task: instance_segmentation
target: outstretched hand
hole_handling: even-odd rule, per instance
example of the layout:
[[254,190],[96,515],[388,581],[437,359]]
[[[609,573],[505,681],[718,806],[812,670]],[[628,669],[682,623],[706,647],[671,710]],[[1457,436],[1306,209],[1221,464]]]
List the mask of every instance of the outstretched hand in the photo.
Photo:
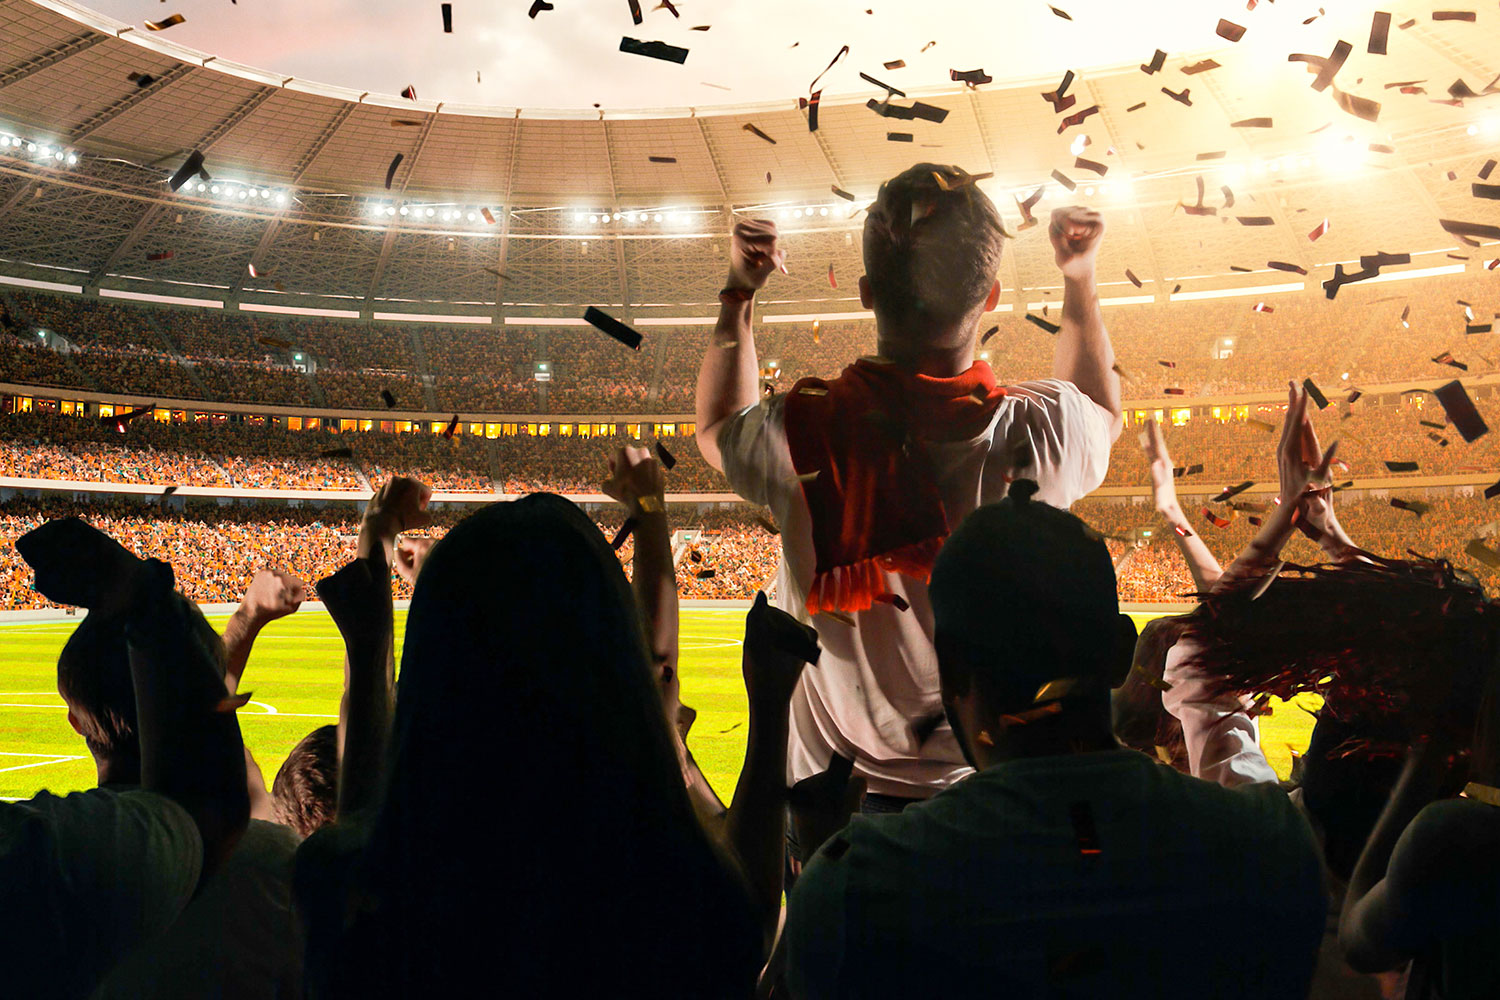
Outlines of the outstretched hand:
[[753,707],[763,706],[769,711],[785,713],[803,668],[818,661],[820,651],[816,630],[768,603],[765,594],[760,592],[747,616],[743,660],[743,672],[748,698]]
[[1066,278],[1090,278],[1094,277],[1097,252],[1105,229],[1103,218],[1097,211],[1081,206],[1068,206],[1055,209],[1052,214],[1049,233],[1055,252],[1055,262]]
[[785,265],[786,251],[780,244],[777,227],[774,222],[767,220],[743,220],[736,223],[731,233],[729,287],[744,290],[758,290],[765,285],[771,273],[776,270],[788,273]]
[[1294,383],[1290,381],[1288,409],[1277,451],[1281,503],[1302,504],[1310,491],[1327,491],[1330,486],[1330,470],[1338,448],[1337,440],[1322,452],[1307,410],[1308,394]]
[[33,569],[35,590],[57,604],[78,606],[100,613],[111,613],[125,609],[152,576],[147,563],[127,550],[111,537],[76,516],[49,521],[21,536],[16,542],[16,549]]

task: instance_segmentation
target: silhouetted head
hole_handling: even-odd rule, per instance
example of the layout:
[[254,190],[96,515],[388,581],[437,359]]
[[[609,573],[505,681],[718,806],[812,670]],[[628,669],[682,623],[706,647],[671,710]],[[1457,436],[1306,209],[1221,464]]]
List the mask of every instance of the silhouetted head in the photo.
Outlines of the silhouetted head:
[[[1019,717],[1052,703],[1056,715],[1072,713],[1109,734],[1109,691],[1125,680],[1136,638],[1133,622],[1118,613],[1114,567],[1101,537],[1072,514],[1031,499],[1038,487],[1030,480],[1017,480],[1004,500],[974,510],[947,540],[934,565],[930,585],[941,686],[950,718],[972,761],[987,754],[974,752],[974,739],[984,730],[998,746],[1003,716]],[[1012,729],[1033,733],[1046,730],[1047,714]],[[1043,686],[1064,681],[1067,695],[1037,698]]]
[[305,838],[334,819],[337,809],[338,773],[339,768],[337,726],[330,724],[315,728],[294,747],[275,777],[271,791],[276,821],[290,827]]

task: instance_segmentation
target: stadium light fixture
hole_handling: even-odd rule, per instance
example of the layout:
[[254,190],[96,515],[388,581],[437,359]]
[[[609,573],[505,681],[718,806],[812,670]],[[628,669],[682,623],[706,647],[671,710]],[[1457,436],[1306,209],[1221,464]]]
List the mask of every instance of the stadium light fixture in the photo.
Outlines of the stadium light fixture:
[[598,224],[598,218],[597,214],[593,214],[588,217],[589,224]]
[[467,221],[472,222],[476,221],[476,215],[473,211],[469,211],[466,216]]
[[385,210],[385,214],[389,217],[394,217],[396,214],[396,208],[393,206],[387,206]]
[[660,213],[656,213],[653,217],[653,221],[659,223],[663,221],[663,217]]
[[217,195],[221,193],[221,188],[217,185],[213,185],[210,190],[210,194]]
[[1479,131],[1478,126],[1474,124],[1469,124],[1466,129],[1466,134],[1471,137],[1476,135]]
[[399,214],[404,217],[409,214],[409,207],[404,205],[399,208]]
[[1087,197],[1092,197],[1095,193],[1095,188],[1091,186],[1084,188],[1084,195]]
[[430,207],[425,210],[426,217],[430,218],[434,217],[436,213],[433,208]]
[[275,202],[279,205],[284,205],[288,199],[284,192],[278,192],[275,197]]

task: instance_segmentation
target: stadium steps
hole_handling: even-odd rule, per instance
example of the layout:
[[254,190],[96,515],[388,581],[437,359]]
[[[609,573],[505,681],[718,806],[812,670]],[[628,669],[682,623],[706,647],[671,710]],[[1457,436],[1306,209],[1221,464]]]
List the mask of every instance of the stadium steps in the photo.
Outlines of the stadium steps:
[[650,380],[644,406],[648,411],[653,409],[660,398],[662,381],[668,350],[668,337],[655,337],[655,354],[653,372]]
[[421,386],[425,407],[430,412],[436,412],[439,408],[434,388],[434,378],[430,371],[420,328],[413,327],[408,330],[409,340],[416,364],[415,373]]
[[[159,323],[154,310],[142,310],[148,325],[164,350],[175,359],[185,359],[184,354]],[[185,373],[201,394],[199,398],[206,400],[213,398],[213,392],[203,381],[196,369],[196,365],[186,363],[182,360],[178,360],[177,364]]]
[[[537,331],[535,343],[534,363],[551,362],[548,330]],[[550,413],[549,404],[549,383],[544,381],[535,383],[537,395],[537,413]],[[554,366],[551,373],[556,377],[556,370]]]
[[498,441],[492,438],[485,437],[485,449],[487,469],[496,492],[503,493],[504,489]]

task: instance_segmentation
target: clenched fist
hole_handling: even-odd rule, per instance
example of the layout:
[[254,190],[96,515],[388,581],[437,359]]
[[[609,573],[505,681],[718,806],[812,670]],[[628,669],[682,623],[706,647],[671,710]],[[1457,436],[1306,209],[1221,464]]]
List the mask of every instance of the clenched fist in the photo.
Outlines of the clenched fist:
[[1055,252],[1055,262],[1066,278],[1091,279],[1094,275],[1097,252],[1103,236],[1105,226],[1101,215],[1094,210],[1081,206],[1069,206],[1056,209],[1052,213],[1049,233]]
[[764,286],[773,270],[788,273],[785,266],[786,250],[780,246],[776,224],[768,220],[745,220],[735,224],[731,237],[730,269],[727,287],[738,290],[755,291]]

